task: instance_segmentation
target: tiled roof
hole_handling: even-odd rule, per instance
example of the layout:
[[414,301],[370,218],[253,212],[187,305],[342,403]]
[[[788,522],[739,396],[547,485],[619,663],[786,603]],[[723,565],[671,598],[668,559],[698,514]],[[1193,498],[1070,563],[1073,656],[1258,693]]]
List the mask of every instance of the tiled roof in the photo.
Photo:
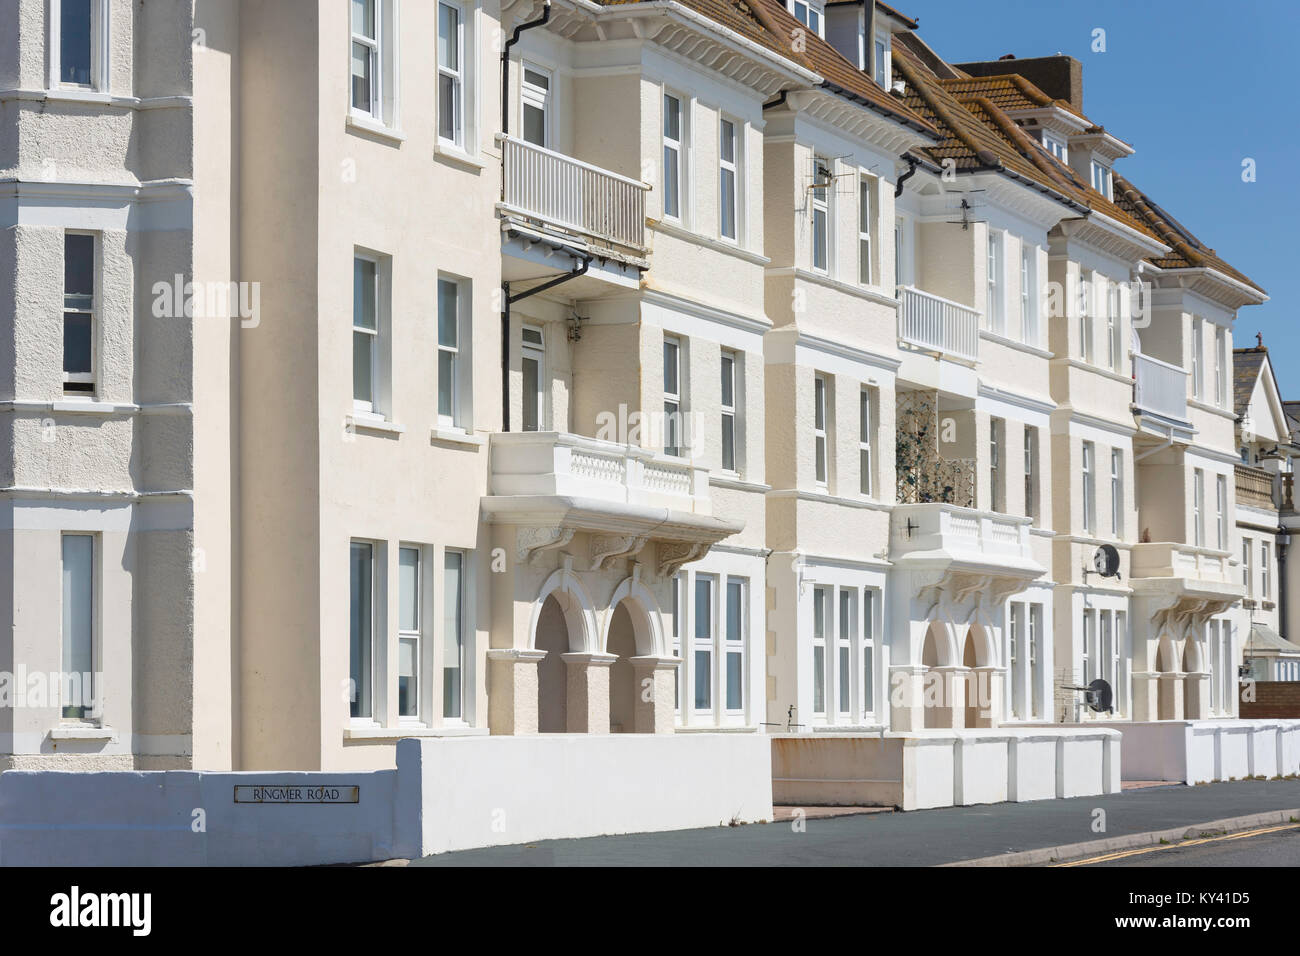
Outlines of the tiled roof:
[[[701,14],[748,39],[820,75],[828,82],[902,122],[937,136],[937,130],[909,108],[898,98],[885,91],[823,39],[810,31],[789,13],[780,0],[677,0],[685,7]],[[624,5],[646,0],[595,0],[605,6]],[[795,51],[795,37],[800,37],[802,50]]]
[[1283,401],[1282,403],[1285,414],[1287,418],[1291,441],[1296,442],[1300,437],[1300,401]]
[[1238,416],[1244,413],[1249,403],[1263,363],[1268,354],[1267,347],[1251,347],[1249,348],[1234,348],[1233,353],[1233,373],[1234,409]]
[[1055,106],[1083,118],[1066,100],[1052,98],[1027,79],[1019,74],[976,77],[966,76],[940,80],[947,89],[956,96],[983,96],[1003,110],[1029,110]]
[[1274,630],[1263,624],[1252,624],[1246,645],[1247,652],[1260,651],[1274,651],[1286,654],[1300,654],[1300,646],[1278,635]]
[[1220,258],[1214,250],[1207,247],[1189,231],[1129,181],[1112,171],[1116,203],[1144,224],[1146,230],[1156,235],[1167,245],[1171,246],[1171,253],[1151,259],[1159,267],[1169,269],[1192,268],[1209,268],[1220,272],[1264,294],[1264,290],[1253,281]]

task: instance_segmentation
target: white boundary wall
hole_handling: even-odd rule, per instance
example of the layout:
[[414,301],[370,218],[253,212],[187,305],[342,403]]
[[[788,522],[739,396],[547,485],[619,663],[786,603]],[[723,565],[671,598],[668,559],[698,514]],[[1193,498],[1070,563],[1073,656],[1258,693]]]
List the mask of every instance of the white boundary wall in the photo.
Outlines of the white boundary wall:
[[1123,736],[1122,777],[1126,780],[1165,780],[1193,784],[1261,776],[1269,778],[1300,773],[1300,719],[1225,719],[1211,720],[1141,722],[1109,722],[1103,725],[1120,731]]
[[[49,865],[300,865],[372,861],[543,839],[704,827],[772,819],[770,740],[760,735],[695,734],[689,735],[550,735],[523,737],[407,738],[397,744],[397,770],[348,773],[224,772],[89,772],[11,771],[0,773],[0,866]],[[234,786],[360,787],[358,803],[235,804]]]
[[858,734],[772,735],[774,799],[780,804],[897,806],[907,810],[1010,801],[1025,801],[1119,792],[1121,734],[1107,728],[1006,727],[991,729],[913,731],[908,733]]

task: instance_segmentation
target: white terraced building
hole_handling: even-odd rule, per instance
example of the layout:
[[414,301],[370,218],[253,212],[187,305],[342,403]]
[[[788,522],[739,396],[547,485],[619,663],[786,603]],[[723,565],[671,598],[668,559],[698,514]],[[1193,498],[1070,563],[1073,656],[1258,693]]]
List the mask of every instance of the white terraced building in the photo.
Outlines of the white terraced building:
[[[582,0],[177,0],[0,0],[0,113],[2,420],[10,438],[0,545],[11,631],[0,639],[0,670],[50,676],[48,693],[0,711],[0,768],[359,770],[393,767],[399,738],[636,734],[700,735],[684,787],[708,787],[706,754],[746,753],[767,778],[768,748],[735,741],[772,735],[776,799],[920,806],[1114,791],[1131,729],[1178,721],[1211,729],[1234,716],[1243,642],[1232,332],[1238,309],[1267,298],[1113,168],[1133,149],[1084,115],[1079,63],[1064,57],[949,65],[921,41],[914,19],[873,0],[623,3]],[[1300,761],[1295,733],[1241,725],[1277,737],[1276,773]],[[1111,713],[1094,713],[1079,688],[1101,678],[1114,690]],[[90,693],[71,695],[67,672],[88,673]],[[677,773],[671,746],[655,752],[665,774]]]

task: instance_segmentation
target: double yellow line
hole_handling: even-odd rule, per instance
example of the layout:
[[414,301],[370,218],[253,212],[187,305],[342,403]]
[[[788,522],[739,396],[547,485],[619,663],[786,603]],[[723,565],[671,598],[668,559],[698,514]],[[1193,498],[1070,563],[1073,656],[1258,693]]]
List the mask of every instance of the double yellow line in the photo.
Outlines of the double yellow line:
[[1051,867],[1070,867],[1087,865],[1115,860],[1158,851],[1206,844],[1222,841],[1235,840],[1287,830],[1300,829],[1300,824],[1287,824],[1254,829],[1225,835],[1180,841],[1176,843],[1154,845],[1100,855],[1067,862],[1052,864]]

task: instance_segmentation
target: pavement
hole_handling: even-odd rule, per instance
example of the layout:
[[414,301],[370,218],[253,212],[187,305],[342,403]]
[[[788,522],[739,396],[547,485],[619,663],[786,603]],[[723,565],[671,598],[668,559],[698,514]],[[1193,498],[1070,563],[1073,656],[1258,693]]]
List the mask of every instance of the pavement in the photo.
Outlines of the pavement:
[[[1100,849],[1113,850],[1128,840],[1152,842],[1145,834],[1178,829],[1183,832],[1209,822],[1248,818],[1243,827],[1288,822],[1276,813],[1300,808],[1300,779],[1242,781],[1194,786],[1150,786],[1102,796],[917,811],[817,816],[813,812],[768,824],[538,842],[448,853],[409,862],[411,866],[784,866],[815,865],[884,866],[935,866],[977,860],[987,863],[1048,863],[1050,858],[997,860],[989,858],[1101,840],[1110,841]],[[1201,850],[1226,854],[1229,850]]]

